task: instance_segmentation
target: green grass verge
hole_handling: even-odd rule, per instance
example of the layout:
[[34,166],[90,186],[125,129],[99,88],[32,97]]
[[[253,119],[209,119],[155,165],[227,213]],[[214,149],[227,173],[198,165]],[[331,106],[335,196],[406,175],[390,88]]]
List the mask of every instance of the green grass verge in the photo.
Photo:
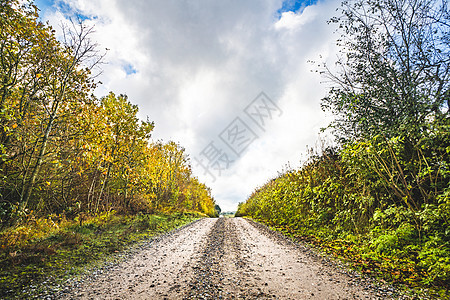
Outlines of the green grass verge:
[[75,222],[69,223],[57,230],[53,230],[48,234],[35,239],[20,243],[8,243],[2,239],[0,257],[0,299],[22,299],[35,297],[50,286],[58,286],[70,278],[84,273],[107,262],[115,253],[123,251],[131,246],[152,236],[166,232],[189,223],[203,216],[195,213],[176,213],[174,214],[156,214],[152,215],[140,214],[131,216],[125,215],[104,214],[87,220],[83,223]]
[[362,236],[348,235],[345,237],[337,237],[331,234],[324,229],[315,231],[309,230],[296,230],[286,226],[281,226],[269,221],[250,218],[255,221],[267,225],[271,229],[280,232],[294,240],[305,242],[338,259],[343,262],[352,269],[357,271],[364,275],[374,277],[384,282],[392,284],[414,299],[450,299],[450,290],[448,284],[443,282],[439,285],[426,285],[428,275],[427,271],[418,267],[419,258],[406,247],[390,254],[380,252],[375,250],[368,237]]

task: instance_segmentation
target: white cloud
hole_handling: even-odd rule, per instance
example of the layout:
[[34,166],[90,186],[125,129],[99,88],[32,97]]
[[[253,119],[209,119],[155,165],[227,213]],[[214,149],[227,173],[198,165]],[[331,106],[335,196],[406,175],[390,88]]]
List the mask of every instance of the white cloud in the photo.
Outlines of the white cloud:
[[313,22],[317,19],[317,15],[318,11],[317,11],[316,7],[307,7],[300,13],[296,13],[292,11],[283,12],[280,19],[275,23],[275,29],[279,29],[300,30],[303,25],[308,23]]
[[[233,157],[236,161],[214,181],[193,163],[196,175],[210,186],[217,201],[223,210],[231,210],[257,187],[274,176],[289,162],[293,166],[298,166],[307,145],[313,146],[318,138],[319,129],[329,122],[320,108],[320,99],[325,95],[325,87],[320,84],[321,78],[309,70],[315,67],[308,64],[307,60],[318,60],[320,55],[325,59],[335,55],[333,28],[325,24],[340,3],[336,0],[330,0],[307,7],[300,12],[284,12],[279,19],[277,12],[282,6],[282,1],[259,0],[209,1],[81,0],[58,0],[69,5],[80,13],[91,18],[88,22],[95,24],[95,34],[92,38],[100,45],[100,49],[109,48],[101,80],[103,84],[96,92],[101,96],[111,90],[117,93],[126,93],[131,101],[139,105],[141,118],[148,116],[157,125],[153,135],[156,139],[175,140],[184,146],[193,159],[212,141],[232,156],[231,152],[218,136],[235,117],[242,117],[259,136],[240,157]],[[275,117],[267,123],[266,131],[262,131],[245,116],[243,110],[263,90],[283,111],[282,117]],[[45,17],[53,24],[58,24],[63,14],[47,9]]]

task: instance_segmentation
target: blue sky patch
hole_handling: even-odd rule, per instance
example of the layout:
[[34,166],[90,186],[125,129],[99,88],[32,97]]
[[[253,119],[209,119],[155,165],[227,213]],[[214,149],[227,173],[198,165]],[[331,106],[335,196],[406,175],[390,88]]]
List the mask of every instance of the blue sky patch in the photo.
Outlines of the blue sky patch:
[[281,8],[277,11],[279,17],[280,19],[283,12],[287,12],[291,11],[295,13],[296,13],[302,10],[306,7],[317,3],[317,0],[285,0],[283,3]]
[[78,11],[74,10],[71,6],[67,4],[62,1],[48,0],[35,0],[35,3],[42,13],[49,9],[57,10],[69,17],[75,17],[83,21],[87,20],[92,18],[82,14]]
[[78,11],[74,10],[71,6],[61,1],[59,1],[57,5],[57,10],[67,16],[72,16],[76,17],[82,21],[84,21],[88,19],[91,19],[87,16],[82,14]]
[[35,5],[43,12],[48,9],[52,7],[54,3],[54,0],[35,0]]
[[130,75],[137,73],[137,71],[131,64],[127,64],[123,66],[123,68],[125,71],[128,77],[129,74]]

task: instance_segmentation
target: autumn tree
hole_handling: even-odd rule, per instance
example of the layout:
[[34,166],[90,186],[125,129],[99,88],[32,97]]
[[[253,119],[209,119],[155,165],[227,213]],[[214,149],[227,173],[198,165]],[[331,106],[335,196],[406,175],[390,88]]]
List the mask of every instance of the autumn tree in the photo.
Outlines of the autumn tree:
[[130,102],[127,96],[111,93],[99,99],[92,95],[96,84],[92,70],[100,63],[103,57],[96,49],[96,44],[89,39],[93,29],[80,22],[74,22],[62,27],[63,34],[59,41],[52,27],[39,21],[38,11],[32,2],[17,0],[8,1],[0,0],[0,188],[0,214],[2,225],[7,218],[19,220],[33,210],[43,214],[57,213],[72,217],[82,214],[95,214],[112,209],[123,212],[152,211],[197,210],[209,214],[213,211],[214,203],[209,190],[193,177],[188,158],[183,148],[176,143],[150,142],[150,134],[154,126],[153,122],[138,120],[138,107]]
[[[102,131],[101,142],[103,155],[99,167],[103,169],[104,176],[98,196],[97,203],[101,200],[109,183],[116,193],[121,193],[126,200],[131,192],[133,192],[133,185],[131,181],[132,175],[138,173],[137,166],[142,159],[143,149],[148,146],[148,140],[153,129],[153,122],[139,122],[137,117],[138,107],[130,103],[125,95],[120,95],[117,97],[112,93],[101,99],[101,107],[104,113],[106,124]],[[114,181],[110,183],[111,179],[112,176]]]
[[448,114],[450,97],[449,83],[450,75],[449,63],[450,59],[449,12],[446,0],[357,0],[343,2],[340,17],[332,18],[331,23],[337,24],[342,37],[337,41],[341,49],[341,58],[336,62],[338,71],[333,72],[326,65],[324,72],[333,84],[328,97],[324,98],[322,104],[325,109],[330,110],[335,114],[336,120],[333,125],[341,138],[368,137],[381,133],[389,138],[406,132],[409,137],[420,135],[423,130],[422,125],[428,120]]
[[5,168],[9,178],[7,191],[12,199],[16,198],[19,205],[18,211],[25,211],[44,164],[53,162],[55,149],[49,152],[49,144],[56,139],[60,139],[63,133],[67,133],[68,119],[81,103],[91,101],[89,94],[95,85],[90,78],[91,68],[101,59],[89,37],[92,30],[81,23],[75,24],[69,30],[65,27],[63,44],[56,39],[54,30],[38,20],[37,10],[34,5],[17,1],[1,1],[2,22],[1,53],[2,70],[1,105],[1,124],[4,130],[0,140],[6,151]]

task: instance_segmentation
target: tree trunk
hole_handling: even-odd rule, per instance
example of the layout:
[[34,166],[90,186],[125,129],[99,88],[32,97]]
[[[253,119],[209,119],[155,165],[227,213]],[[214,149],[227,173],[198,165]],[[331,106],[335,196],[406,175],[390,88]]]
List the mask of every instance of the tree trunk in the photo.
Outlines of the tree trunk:
[[106,189],[108,181],[109,181],[110,172],[112,164],[112,162],[109,162],[106,176],[105,181],[104,181],[98,197],[95,211],[97,214],[98,210],[100,201],[104,191]]
[[21,203],[20,207],[23,212],[27,205],[38,175],[43,162],[48,141],[53,124],[55,118],[54,117],[56,113],[58,107],[58,103],[56,103],[55,111],[50,118],[44,135],[41,148],[37,158],[37,160],[32,172],[28,186],[25,191],[25,193],[21,195]]

